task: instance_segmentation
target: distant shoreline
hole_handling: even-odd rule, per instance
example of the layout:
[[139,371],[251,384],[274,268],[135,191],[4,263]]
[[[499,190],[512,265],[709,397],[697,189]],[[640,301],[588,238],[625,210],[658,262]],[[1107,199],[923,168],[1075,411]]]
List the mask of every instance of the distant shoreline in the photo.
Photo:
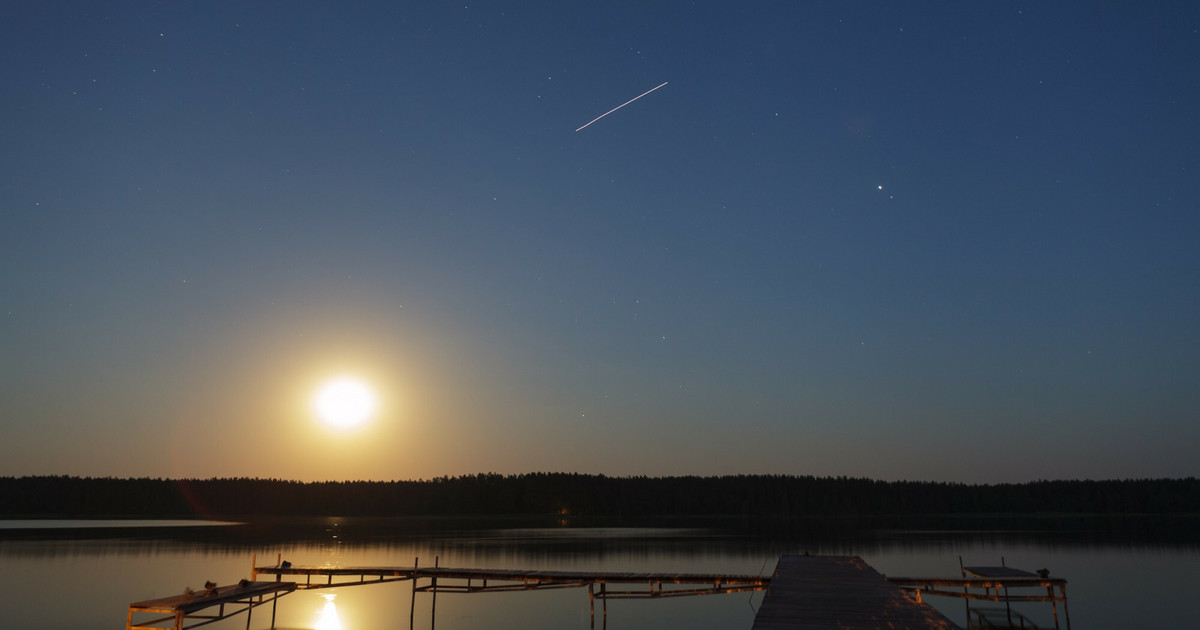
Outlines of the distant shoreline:
[[963,517],[1200,514],[1200,482],[1197,478],[1085,481],[1040,481],[1021,484],[973,485],[936,482],[888,482],[866,479],[763,475],[704,477],[617,477],[561,473],[533,473],[520,475],[485,474],[417,481],[300,482],[268,479],[206,479],[92,478],[61,476],[0,477],[0,519],[31,518],[197,518],[218,521],[234,518],[347,516],[380,517],[538,516],[643,518],[650,517],[760,517],[795,518],[822,516],[891,517],[938,515]]
[[27,518],[14,518],[6,517],[0,518],[0,530],[34,529],[38,530],[55,529],[90,529],[101,528],[154,527],[159,528],[229,526],[242,524],[237,521],[217,521],[201,519],[167,518],[156,518],[152,517],[140,518],[111,517],[69,518],[40,518],[35,516]]

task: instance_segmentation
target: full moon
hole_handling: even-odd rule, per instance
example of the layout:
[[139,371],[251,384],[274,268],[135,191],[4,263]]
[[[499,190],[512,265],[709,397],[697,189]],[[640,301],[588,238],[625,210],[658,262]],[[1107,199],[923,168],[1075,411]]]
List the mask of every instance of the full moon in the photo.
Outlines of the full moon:
[[353,377],[340,377],[326,382],[316,392],[313,399],[313,407],[316,414],[324,423],[333,428],[345,430],[360,426],[372,416],[376,408],[376,398],[374,392],[365,382]]

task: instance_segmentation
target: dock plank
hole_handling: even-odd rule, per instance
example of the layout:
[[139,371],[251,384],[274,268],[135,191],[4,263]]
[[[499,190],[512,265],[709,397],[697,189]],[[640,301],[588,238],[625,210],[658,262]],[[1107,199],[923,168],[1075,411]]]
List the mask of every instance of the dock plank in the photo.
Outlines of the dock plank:
[[[249,620],[251,610],[266,603],[274,604],[278,598],[295,590],[297,586],[295,582],[254,582],[244,581],[234,585],[218,586],[199,592],[193,592],[130,603],[126,618],[126,630],[183,630],[204,625],[245,612]],[[207,609],[218,608],[215,613]]]
[[752,630],[875,630],[882,629],[959,630],[958,626],[928,605],[921,603],[885,578],[857,556],[801,556],[790,555],[781,557],[771,581],[770,589],[755,619]]
[[964,566],[962,571],[976,576],[988,578],[1038,578],[1039,576],[1035,573],[1011,567],[1003,566]]
[[238,584],[217,587],[210,591],[182,594],[131,603],[128,608],[138,611],[171,612],[178,611],[190,613],[224,603],[240,601],[250,598],[277,592],[289,592],[296,589],[296,584],[291,582],[252,582],[244,586]]
[[766,586],[771,578],[755,575],[616,572],[463,568],[441,567],[364,567],[265,566],[253,568],[256,575],[273,575],[278,579],[286,575],[325,576],[355,576],[457,579],[522,581],[539,581],[549,583],[644,583],[699,584],[741,584]]

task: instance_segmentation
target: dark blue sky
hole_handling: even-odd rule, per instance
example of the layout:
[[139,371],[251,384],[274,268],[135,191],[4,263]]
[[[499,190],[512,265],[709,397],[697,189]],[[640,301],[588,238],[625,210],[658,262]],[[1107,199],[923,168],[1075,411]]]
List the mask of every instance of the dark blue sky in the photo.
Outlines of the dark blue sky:
[[[591,3],[79,3],[10,4],[0,11],[0,403],[0,474],[419,478],[477,472],[579,471],[621,475],[776,473],[974,481],[1197,475],[1200,440],[1200,125],[1200,8],[1191,3],[647,3]],[[333,436],[313,422],[307,400],[317,383],[340,372],[359,375],[378,390],[381,413],[359,433]],[[583,123],[665,81],[669,84],[577,132]]]

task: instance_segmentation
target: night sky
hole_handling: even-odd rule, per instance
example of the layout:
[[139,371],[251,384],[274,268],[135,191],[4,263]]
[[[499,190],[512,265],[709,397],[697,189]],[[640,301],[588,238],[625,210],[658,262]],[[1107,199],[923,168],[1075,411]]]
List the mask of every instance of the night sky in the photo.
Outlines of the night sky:
[[[12,2],[0,10],[0,475],[417,479],[482,472],[568,471],[619,476],[763,473],[981,482],[1200,475],[1200,3],[601,2],[597,3]],[[309,401],[321,381],[345,373],[364,379],[378,394],[378,413],[358,431],[334,431],[315,420]],[[576,132],[582,124],[666,81],[666,85]]]

